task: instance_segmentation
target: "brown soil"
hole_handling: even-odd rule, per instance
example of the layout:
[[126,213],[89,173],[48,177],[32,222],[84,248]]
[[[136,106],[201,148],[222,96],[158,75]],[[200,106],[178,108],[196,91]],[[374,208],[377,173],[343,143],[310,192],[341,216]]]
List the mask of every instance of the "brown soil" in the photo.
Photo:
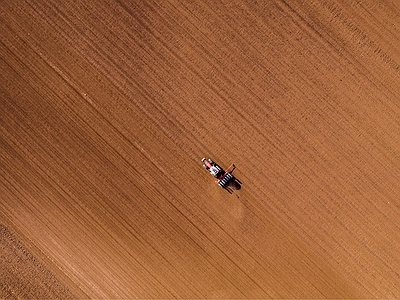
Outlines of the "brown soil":
[[33,298],[40,299],[65,299],[78,297],[68,289],[65,283],[43,265],[18,239],[8,228],[0,225],[0,254],[1,264],[0,277],[2,282],[1,293],[2,298],[33,299]]
[[[1,259],[0,298],[390,298],[400,298],[400,67],[400,2],[394,0],[266,1],[76,1],[2,0],[0,12],[0,83],[0,197]],[[234,162],[237,168],[233,173],[244,183],[232,195],[218,187],[200,164],[203,156],[211,157],[224,167]]]

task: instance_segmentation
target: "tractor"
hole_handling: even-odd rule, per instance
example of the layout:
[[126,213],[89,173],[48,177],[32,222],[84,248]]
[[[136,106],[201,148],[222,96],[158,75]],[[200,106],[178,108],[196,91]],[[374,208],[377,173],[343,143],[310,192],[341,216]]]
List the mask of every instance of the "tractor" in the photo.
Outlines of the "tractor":
[[228,190],[228,192],[232,193],[232,191],[229,186],[231,182],[237,180],[232,174],[232,173],[236,167],[233,163],[229,168],[225,170],[220,167],[217,163],[210,159],[202,158],[203,166],[215,179],[216,177],[216,183],[221,187],[227,190]]

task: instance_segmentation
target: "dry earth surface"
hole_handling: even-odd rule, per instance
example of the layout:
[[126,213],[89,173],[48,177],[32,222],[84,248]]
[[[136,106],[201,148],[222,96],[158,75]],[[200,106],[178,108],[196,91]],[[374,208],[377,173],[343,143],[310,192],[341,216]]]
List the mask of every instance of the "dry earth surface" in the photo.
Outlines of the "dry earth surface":
[[[400,298],[400,0],[320,0],[130,1],[78,1],[2,0],[0,4],[0,84],[0,298],[351,298]],[[219,188],[201,167],[202,156],[210,157],[226,168],[232,161],[238,167],[233,173],[244,183],[232,195]]]

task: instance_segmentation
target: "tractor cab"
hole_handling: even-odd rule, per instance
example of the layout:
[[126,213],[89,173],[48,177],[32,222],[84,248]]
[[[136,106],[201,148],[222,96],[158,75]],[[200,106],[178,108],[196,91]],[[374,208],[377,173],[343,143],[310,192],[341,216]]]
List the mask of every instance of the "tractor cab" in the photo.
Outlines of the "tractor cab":
[[226,172],[219,167],[220,166],[214,165],[213,165],[209,170],[209,171],[214,177],[219,179],[219,178]]

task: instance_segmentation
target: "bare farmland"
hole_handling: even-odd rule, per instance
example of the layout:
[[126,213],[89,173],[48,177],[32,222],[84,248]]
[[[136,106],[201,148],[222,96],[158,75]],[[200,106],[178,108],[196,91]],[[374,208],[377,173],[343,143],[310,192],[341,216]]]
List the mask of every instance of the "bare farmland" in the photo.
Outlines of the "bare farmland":
[[[1,34],[0,162],[1,298],[384,298],[400,298],[400,286],[400,208],[400,7],[398,1],[218,1],[74,1],[6,1],[1,2],[0,14]],[[242,188],[231,195],[217,186],[200,165],[202,156],[210,157],[225,167],[234,162],[237,167],[235,174],[243,183]]]

